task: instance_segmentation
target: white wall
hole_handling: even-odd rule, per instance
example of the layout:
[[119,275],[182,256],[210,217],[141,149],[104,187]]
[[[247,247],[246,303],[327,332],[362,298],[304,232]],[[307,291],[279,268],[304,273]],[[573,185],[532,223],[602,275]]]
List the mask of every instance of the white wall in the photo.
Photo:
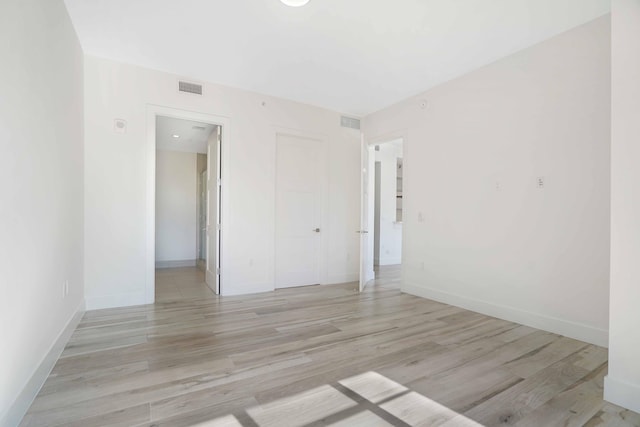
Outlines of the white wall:
[[[274,233],[275,151],[276,129],[286,128],[325,138],[331,157],[327,172],[328,199],[325,204],[323,235],[327,245],[323,267],[323,283],[333,283],[357,279],[358,236],[355,232],[359,227],[359,132],[341,127],[338,113],[302,104],[212,84],[204,83],[204,96],[177,92],[178,76],[88,56],[85,62],[86,143],[85,186],[86,201],[85,218],[85,272],[87,305],[92,308],[144,303],[146,239],[146,115],[147,105],[151,104],[228,117],[231,123],[227,131],[229,164],[225,165],[230,175],[223,191],[228,191],[230,216],[222,231],[231,243],[222,250],[223,293],[235,294],[274,290]],[[127,134],[115,134],[112,130],[113,118],[127,119]]]
[[609,370],[605,383],[605,399],[640,413],[640,308],[640,194],[638,190],[640,183],[640,80],[640,0],[614,0],[612,4],[612,118],[611,223],[611,276]]
[[193,261],[194,266],[197,258],[197,153],[157,150],[156,155],[156,263],[161,266],[170,265],[169,261]]
[[379,146],[379,151],[375,151],[376,161],[380,161],[381,165],[380,212],[380,231],[379,235],[380,243],[380,251],[378,261],[378,265],[387,265],[400,264],[402,257],[402,224],[396,221],[396,202],[397,190],[396,186],[397,168],[397,159],[402,157],[402,147],[397,144],[386,143]]
[[[403,290],[606,346],[608,325],[610,121],[610,24],[608,15],[366,117],[365,134],[368,140],[403,131],[407,136],[404,145],[404,193]],[[537,177],[544,177],[545,188],[537,188]]]
[[[43,382],[61,350],[54,344],[83,305],[83,252],[82,248],[83,198],[83,54],[62,0],[3,0],[0,4],[0,161],[0,263],[2,294],[0,301],[0,335],[2,339],[0,354],[0,425],[16,425]],[[69,294],[63,298],[63,284],[68,279]]]

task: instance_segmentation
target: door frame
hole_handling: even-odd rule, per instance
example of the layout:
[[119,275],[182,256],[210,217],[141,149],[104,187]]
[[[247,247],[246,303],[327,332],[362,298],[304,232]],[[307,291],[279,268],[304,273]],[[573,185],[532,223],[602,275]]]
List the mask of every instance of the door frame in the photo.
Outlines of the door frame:
[[[197,215],[198,215],[198,249],[198,257],[197,261],[199,261],[200,253],[203,252],[205,257],[204,260],[206,264],[206,243],[202,238],[204,236],[200,235],[200,234],[203,229],[205,230],[205,239],[206,237],[206,222],[207,218],[205,216],[205,223],[203,228],[200,219],[200,210]],[[206,198],[206,188],[205,188],[208,178],[208,170],[205,170],[200,174],[199,179],[199,186],[201,190],[204,195],[204,200],[199,200],[200,208],[203,209],[203,205],[207,203]],[[198,197],[200,197],[203,195],[199,192]],[[204,209],[207,209],[207,206],[204,206]],[[208,155],[207,157],[207,163],[208,161]],[[205,272],[206,270],[206,265],[205,266]]]
[[276,282],[276,265],[277,259],[276,248],[277,244],[276,223],[277,205],[276,207],[277,180],[275,179],[277,172],[277,143],[279,135],[288,136],[318,141],[321,148],[320,168],[322,175],[319,180],[320,184],[320,222],[319,226],[321,230],[320,236],[319,265],[319,280],[321,285],[329,283],[328,272],[328,241],[329,223],[327,206],[329,198],[329,173],[327,160],[329,147],[327,135],[276,126],[274,126],[273,153],[272,161],[274,182],[273,180],[273,220],[272,224],[273,248],[273,256],[271,260],[271,279],[274,289],[279,289]]
[[[405,128],[378,135],[373,137],[364,136],[364,139],[366,148],[375,153],[372,149],[374,146],[393,141],[401,138],[403,142],[403,214],[407,205],[405,195],[410,187],[406,178],[408,169],[410,171],[410,160],[408,159],[409,145],[408,129]],[[401,271],[401,277],[405,276],[405,264],[404,259],[406,251],[406,232],[407,228],[404,223],[406,217],[403,216],[402,238]],[[365,257],[361,256],[359,270],[361,276],[365,270],[365,266],[367,262]],[[369,282],[363,282],[360,276],[360,283],[362,284],[360,290],[362,292]],[[371,221],[369,227],[373,227],[373,212],[367,212]],[[369,242],[372,247],[367,252],[373,257],[373,238]],[[363,189],[362,187],[360,196],[361,204],[364,199]],[[369,175],[373,172],[366,168],[366,173]],[[370,181],[372,177],[368,175],[368,181]],[[361,239],[368,238],[361,235]],[[361,241],[361,252],[363,246]],[[362,230],[362,223],[359,228]],[[373,258],[370,264],[373,265]]]
[[[147,136],[146,149],[146,245],[145,268],[145,303],[152,305],[155,301],[155,259],[156,187],[156,120],[158,116],[194,121],[221,126],[222,130],[221,147],[222,152],[218,160],[218,169],[224,187],[220,199],[220,224],[226,224],[229,217],[229,179],[230,173],[229,169],[230,159],[230,119],[227,117],[151,104],[147,104],[146,113]],[[228,246],[229,238],[228,233],[219,233],[218,254],[221,273],[218,282],[218,294],[221,290],[222,274],[224,270],[225,260],[222,254]]]

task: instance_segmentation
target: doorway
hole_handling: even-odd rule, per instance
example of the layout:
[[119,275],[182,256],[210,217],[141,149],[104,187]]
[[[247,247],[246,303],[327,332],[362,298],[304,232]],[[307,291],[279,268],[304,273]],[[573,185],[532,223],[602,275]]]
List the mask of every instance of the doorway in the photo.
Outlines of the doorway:
[[403,223],[405,177],[404,134],[393,137],[381,138],[366,142],[362,140],[361,161],[362,172],[361,187],[361,202],[360,253],[360,292],[369,284],[400,287],[401,278]]
[[402,257],[403,191],[403,140],[395,140],[376,145],[374,150],[375,164],[374,172],[375,176],[374,183],[374,225],[373,229],[374,251],[374,268],[376,284],[399,285]]
[[148,302],[154,302],[160,294],[159,300],[182,298],[199,298],[220,293],[222,288],[221,269],[223,243],[221,229],[225,196],[222,191],[223,157],[222,143],[227,121],[218,117],[149,105],[148,118],[149,197],[147,201],[147,210],[151,225],[147,229],[147,281],[145,294]]
[[321,232],[322,200],[321,177],[322,141],[293,135],[277,134],[276,143],[276,171],[275,278],[276,288],[284,288],[320,284]]

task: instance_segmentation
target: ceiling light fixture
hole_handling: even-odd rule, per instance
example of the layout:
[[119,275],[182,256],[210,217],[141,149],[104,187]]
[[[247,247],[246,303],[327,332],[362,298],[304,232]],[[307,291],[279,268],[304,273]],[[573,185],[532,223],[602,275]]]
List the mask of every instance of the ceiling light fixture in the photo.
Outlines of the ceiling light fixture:
[[178,139],[176,138],[180,138],[181,137],[177,134],[173,134],[172,137]]
[[309,1],[310,0],[281,0],[285,5],[293,7],[298,7],[306,5]]

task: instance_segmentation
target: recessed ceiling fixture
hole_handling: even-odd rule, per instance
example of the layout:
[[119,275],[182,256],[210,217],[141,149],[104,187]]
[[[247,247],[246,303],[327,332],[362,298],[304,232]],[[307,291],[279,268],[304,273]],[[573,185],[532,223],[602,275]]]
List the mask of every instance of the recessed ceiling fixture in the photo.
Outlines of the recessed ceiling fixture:
[[176,138],[180,138],[181,137],[177,134],[173,134],[172,137],[178,139]]
[[283,4],[293,7],[298,7],[306,5],[309,1],[310,0],[281,0]]

